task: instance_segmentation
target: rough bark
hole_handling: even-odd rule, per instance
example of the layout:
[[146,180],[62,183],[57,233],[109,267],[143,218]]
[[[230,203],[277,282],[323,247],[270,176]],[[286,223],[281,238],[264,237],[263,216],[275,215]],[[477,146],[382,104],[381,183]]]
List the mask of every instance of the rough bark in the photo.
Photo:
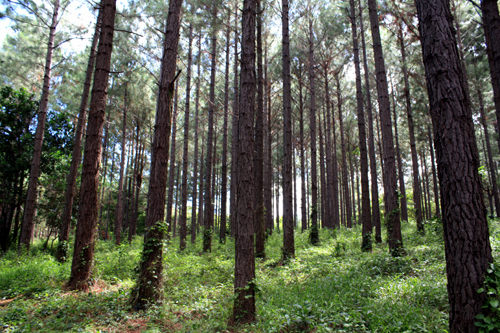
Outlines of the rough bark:
[[101,24],[99,15],[97,20],[91,45],[90,53],[86,71],[78,118],[73,146],[72,159],[69,172],[67,178],[67,184],[66,188],[64,209],[61,221],[61,227],[59,233],[59,242],[56,254],[56,258],[59,262],[63,262],[67,259],[69,234],[71,222],[71,218],[78,170],[81,160],[81,143],[87,115],[87,107],[95,61],[97,50],[97,46]]
[[428,129],[429,147],[431,158],[431,165],[433,177],[433,184],[434,196],[436,211],[436,217],[441,220],[440,205],[440,201],[438,187],[437,175],[436,171],[435,160],[433,144],[433,141],[431,133],[431,127],[429,124]]
[[50,93],[50,83],[55,35],[58,22],[58,16],[60,5],[60,0],[55,0],[53,10],[48,42],[43,83],[42,94],[39,106],[37,121],[37,126],[35,134],[33,159],[32,159],[24,212],[19,245],[19,248],[23,247],[28,250],[34,234],[35,218],[36,212],[37,194],[38,180],[40,173],[40,167],[45,128],[47,114],[49,93]]
[[151,150],[151,163],[145,226],[146,231],[140,265],[139,277],[136,285],[131,294],[131,303],[135,309],[143,308],[152,303],[160,301],[163,295],[163,267],[162,263],[163,241],[166,230],[164,222],[168,155],[172,116],[172,101],[174,93],[176,62],[178,46],[180,25],[180,13],[182,5],[182,0],[171,0],[169,4],[169,10],[166,24],[161,67],[155,124],[155,128]]
[[94,81],[92,90],[85,144],[81,181],[79,209],[71,271],[71,275],[67,287],[72,290],[77,289],[87,290],[92,269],[94,253],[95,233],[98,217],[98,199],[99,169],[101,156],[102,140],[108,81],[110,68],[113,43],[113,36],[116,7],[116,0],[103,0],[101,5],[102,17],[102,23],[95,66]]
[[174,231],[172,217],[172,210],[174,203],[174,191],[175,177],[176,155],[175,153],[176,149],[177,125],[178,107],[177,109],[178,101],[178,85],[176,82],[175,86],[174,101],[171,127],[172,125],[170,152],[168,171],[168,185],[167,196],[166,209],[167,239],[170,239]]
[[[288,0],[282,0],[282,64],[283,86],[283,132],[283,190],[283,259],[295,257],[293,220],[292,167],[292,121],[291,98],[290,52],[289,19],[289,4]],[[279,219],[279,213],[276,218]],[[277,227],[279,231],[279,223]]]
[[423,54],[434,134],[439,179],[441,187],[442,209],[450,309],[449,326],[451,332],[478,332],[478,327],[474,325],[475,319],[485,301],[486,293],[478,293],[477,290],[482,287],[488,264],[493,261],[489,239],[489,234],[485,207],[483,202],[480,177],[478,173],[479,159],[475,137],[470,100],[465,87],[466,83],[460,63],[448,0],[416,0]]
[[254,118],[256,82],[255,71],[255,22],[256,0],[244,0],[242,15],[242,28],[241,79],[241,91],[239,108],[238,153],[238,176],[237,225],[235,239],[235,275],[234,285],[235,295],[233,311],[233,321],[240,323],[246,323],[255,321],[255,288],[254,284],[255,272],[254,243],[254,232],[253,223],[255,214],[254,209],[254,172],[253,168],[254,156],[254,137],[253,124]]
[[263,97],[263,73],[262,34],[262,23],[263,19],[261,5],[262,0],[257,0],[257,38],[257,104],[255,124],[255,145],[254,168],[255,176],[254,180],[255,202],[255,215],[254,226],[256,241],[255,256],[259,258],[265,258],[265,231],[264,208],[263,170],[264,156],[264,145],[263,128],[264,124],[263,115],[264,102]]
[[369,14],[371,25],[372,36],[376,70],[377,87],[383,142],[384,187],[384,195],[386,204],[385,209],[385,219],[387,224],[389,249],[392,255],[400,255],[403,248],[397,190],[397,183],[395,161],[395,154],[394,150],[389,98],[385,66],[380,35],[377,8],[376,0],[368,0]]

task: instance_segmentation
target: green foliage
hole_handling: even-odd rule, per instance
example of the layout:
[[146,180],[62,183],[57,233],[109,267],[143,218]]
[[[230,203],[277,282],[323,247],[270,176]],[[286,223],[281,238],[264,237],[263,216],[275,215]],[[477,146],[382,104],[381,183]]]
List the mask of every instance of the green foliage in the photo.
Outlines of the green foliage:
[[[257,263],[255,284],[259,289],[256,300],[258,322],[232,329],[241,332],[448,332],[448,309],[443,238],[431,232],[424,236],[416,235],[414,223],[402,224],[406,255],[394,258],[388,253],[386,244],[373,244],[373,252],[362,252],[359,246],[362,237],[360,226],[335,231],[319,229],[320,246],[313,246],[309,240],[309,233],[295,232],[296,257],[283,262],[281,257],[282,235],[276,232],[268,237],[266,245],[267,261]],[[137,268],[143,246],[141,237],[135,237],[130,245],[115,246],[113,241],[101,241],[96,244],[96,259],[93,273],[91,293],[67,293],[62,288],[69,275],[70,263],[60,264],[41,250],[41,243],[34,244],[32,251],[20,257],[14,252],[9,252],[0,259],[0,297],[9,302],[0,308],[0,324],[12,331],[121,332],[131,330],[146,332],[220,332],[230,330],[228,323],[232,315],[234,270],[234,241],[228,237],[227,244],[212,243],[212,253],[202,253],[202,236],[195,245],[189,243],[185,251],[178,252],[178,238],[174,238],[164,249],[164,303],[150,306],[146,311],[132,311],[128,302],[130,291],[137,277]],[[491,237],[497,237],[500,229],[498,221],[494,219],[491,223]]]
[[495,263],[491,263],[484,280],[484,287],[479,289],[477,292],[486,294],[486,301],[482,308],[483,308],[482,313],[481,313],[475,317],[479,320],[474,324],[479,327],[479,333],[494,332],[500,332],[500,270]]

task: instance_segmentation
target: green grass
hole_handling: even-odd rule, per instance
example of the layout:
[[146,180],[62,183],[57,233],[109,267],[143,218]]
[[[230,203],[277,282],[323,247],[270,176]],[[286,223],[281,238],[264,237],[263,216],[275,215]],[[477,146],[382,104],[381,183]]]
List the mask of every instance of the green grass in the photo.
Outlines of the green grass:
[[[375,244],[372,253],[361,253],[361,227],[333,232],[325,230],[320,231],[321,242],[319,246],[310,246],[307,233],[296,232],[296,258],[284,264],[280,261],[282,234],[276,233],[269,237],[266,246],[267,259],[256,263],[256,272],[258,320],[253,324],[235,328],[228,327],[233,302],[234,245],[230,239],[226,245],[220,245],[214,236],[212,254],[201,254],[201,242],[190,244],[182,254],[178,250],[178,239],[174,239],[165,251],[165,300],[163,304],[138,312],[132,311],[127,302],[137,273],[136,268],[143,238],[138,237],[129,245],[115,246],[112,241],[97,243],[92,293],[66,292],[63,287],[69,276],[70,262],[58,264],[50,254],[40,251],[41,244],[35,244],[30,252],[21,256],[14,252],[9,252],[0,258],[0,328],[6,332],[396,332],[448,332],[448,308],[443,241],[438,226],[429,224],[426,237],[417,235],[413,224],[403,223],[404,244],[407,254],[399,258],[391,258],[386,244]],[[497,220],[490,223],[491,242],[496,260],[500,253],[500,224]]]

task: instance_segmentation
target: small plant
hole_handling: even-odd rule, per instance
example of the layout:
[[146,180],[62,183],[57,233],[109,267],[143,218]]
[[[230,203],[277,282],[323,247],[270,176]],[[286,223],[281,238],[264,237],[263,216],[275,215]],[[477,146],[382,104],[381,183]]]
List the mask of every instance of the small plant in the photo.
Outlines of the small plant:
[[482,313],[478,314],[476,317],[479,321],[474,324],[479,327],[479,333],[492,332],[500,332],[500,269],[493,263],[491,263],[484,280],[484,288],[479,288],[478,293],[486,293],[486,299]]

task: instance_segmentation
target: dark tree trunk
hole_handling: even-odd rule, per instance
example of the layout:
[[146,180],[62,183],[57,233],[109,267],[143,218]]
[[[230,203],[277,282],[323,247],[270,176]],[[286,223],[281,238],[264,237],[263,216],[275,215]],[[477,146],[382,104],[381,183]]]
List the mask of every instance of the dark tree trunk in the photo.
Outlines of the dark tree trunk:
[[166,214],[167,234],[167,240],[171,238],[173,230],[172,213],[172,209],[174,201],[174,191],[175,177],[176,155],[175,153],[176,149],[177,123],[178,109],[178,83],[175,83],[174,103],[173,108],[172,120],[171,127],[172,125],[171,139],[170,154],[169,163],[168,182]]
[[380,35],[376,0],[368,0],[369,12],[370,18],[376,69],[378,100],[379,104],[383,141],[384,189],[384,195],[386,204],[385,209],[385,213],[387,224],[389,249],[392,255],[396,256],[401,254],[403,247],[400,222],[400,216],[397,191],[397,183],[395,161],[395,154],[394,150],[389,100],[385,66]]
[[449,5],[449,1],[440,1],[416,0],[422,47],[430,105],[430,112],[433,123],[439,177],[441,188],[442,208],[450,310],[449,326],[451,332],[477,332],[476,317],[485,301],[486,293],[478,293],[477,290],[482,287],[488,265],[492,260],[485,206],[482,199],[481,179],[478,173],[479,159],[475,137],[470,102],[459,58]]
[[264,102],[263,97],[263,71],[262,36],[262,23],[263,19],[261,5],[262,0],[257,0],[257,49],[257,106],[255,124],[255,145],[254,168],[255,176],[254,180],[255,202],[255,212],[254,229],[256,240],[255,256],[259,258],[265,258],[265,231],[263,185],[264,140],[263,135],[263,106]]
[[184,119],[184,132],[183,155],[182,171],[181,210],[179,222],[180,234],[180,250],[182,251],[186,248],[187,230],[187,204],[188,192],[187,190],[188,158],[189,130],[190,110],[191,75],[192,54],[193,29],[192,22],[189,27],[189,37],[187,73],[186,88],[186,95]]
[[211,39],[212,43],[211,48],[211,71],[209,100],[208,113],[208,123],[207,146],[205,173],[205,185],[204,202],[205,206],[204,211],[203,246],[203,252],[211,252],[211,245],[213,222],[213,215],[212,188],[211,184],[212,180],[212,155],[214,143],[214,116],[216,67],[217,61],[216,57],[217,43],[217,30],[216,26],[217,8],[214,4],[212,10],[213,11],[212,34]]
[[[500,37],[500,17],[497,0],[482,0],[481,3],[482,19],[485,38],[487,49],[487,53],[494,96],[494,102],[496,111],[497,123],[500,124]],[[500,147],[500,137],[497,138],[499,147]]]
[[404,92],[408,122],[411,153],[412,157],[413,175],[413,197],[415,213],[415,217],[417,226],[417,232],[424,234],[425,232],[423,221],[423,215],[421,209],[421,193],[418,185],[419,183],[418,168],[419,170],[414,130],[413,117],[412,113],[410,91],[406,61],[406,53],[404,39],[402,31],[402,25],[399,28],[399,34],[401,54],[405,87]]
[[322,125],[321,118],[321,112],[318,117],[319,127],[319,144],[320,176],[320,183],[321,189],[320,187],[321,199],[321,227],[324,228],[325,226],[326,213],[325,209],[326,203],[326,187],[325,168],[324,145]]
[[342,100],[340,82],[339,73],[337,72],[335,76],[336,80],[337,88],[337,105],[339,114],[338,114],[340,130],[341,138],[342,169],[342,181],[343,195],[345,207],[346,227],[351,229],[352,225],[352,210],[349,190],[348,179],[347,158],[346,153],[345,130],[344,132],[342,109]]
[[[197,225],[196,220],[197,215],[196,215],[198,188],[198,182],[202,183],[202,172],[198,175],[198,152],[199,148],[198,137],[199,107],[200,80],[201,62],[201,30],[199,33],[198,48],[197,71],[196,95],[195,106],[195,127],[194,131],[195,135],[194,154],[193,178],[192,183],[192,202],[191,225],[191,243],[194,244],[196,240],[196,233]],[[201,202],[197,204],[201,205]]]
[[[341,212],[342,208],[341,202],[339,196],[339,182],[338,173],[339,171],[337,155],[337,145],[336,128],[334,110],[332,105],[332,115],[331,119],[333,123],[332,122],[333,136],[332,138],[333,140],[332,167],[333,171],[333,203],[332,207],[333,211],[333,217],[334,228],[340,228],[342,216]],[[329,96],[329,91],[327,91],[327,96]]]
[[256,82],[255,71],[255,24],[256,0],[244,0],[242,16],[242,42],[241,65],[241,93],[239,109],[238,154],[238,191],[235,245],[235,276],[234,285],[235,295],[233,311],[233,321],[240,323],[246,323],[255,321],[255,288],[254,284],[255,272],[254,241],[254,232],[253,223],[255,215],[254,204],[255,195],[254,190],[254,171],[253,167],[254,157],[254,141],[253,124],[254,118]]
[[56,0],[54,4],[48,42],[41,100],[40,101],[37,119],[37,127],[35,135],[33,159],[32,159],[24,212],[19,247],[23,246],[28,251],[34,233],[37,197],[37,191],[42,151],[47,113],[49,96],[53,53],[56,28],[59,21],[58,16],[60,5],[60,1]]
[[230,221],[231,237],[235,236],[236,217],[237,195],[237,172],[238,168],[237,163],[238,139],[238,120],[239,116],[238,112],[239,100],[239,95],[238,88],[239,90],[238,69],[238,16],[238,3],[235,2],[235,24],[234,31],[235,29],[234,39],[234,68],[233,91],[233,101],[232,124],[231,160],[231,168],[230,213]]
[[163,267],[162,263],[163,241],[166,229],[164,223],[168,154],[172,117],[172,100],[174,93],[176,62],[178,46],[180,25],[180,13],[182,5],[182,0],[171,0],[169,4],[169,11],[166,24],[157,105],[154,136],[151,148],[151,165],[145,226],[146,230],[138,280],[136,285],[131,294],[131,303],[134,309],[143,308],[162,299],[163,295]]
[[72,159],[69,172],[67,177],[67,181],[64,210],[61,221],[61,225],[59,233],[59,242],[56,254],[56,259],[60,262],[66,261],[69,247],[68,241],[71,222],[71,218],[78,170],[81,160],[81,143],[87,115],[87,107],[95,61],[101,23],[100,16],[101,10],[98,15],[91,46],[90,54],[87,66],[83,90],[79,111],[73,146]]
[[408,214],[406,194],[405,183],[404,184],[403,162],[401,156],[401,152],[399,142],[398,129],[397,125],[398,121],[396,109],[395,92],[394,87],[391,81],[393,108],[394,128],[396,148],[398,169],[399,189],[400,194],[401,214],[401,220],[408,222]]
[[87,290],[92,269],[94,253],[95,231],[98,219],[98,199],[99,169],[102,145],[102,138],[108,81],[110,68],[113,39],[114,24],[116,9],[116,0],[103,0],[101,6],[102,23],[96,60],[94,79],[90,105],[82,170],[78,221],[76,229],[71,274],[67,287],[72,290],[78,289]]
[[[290,52],[289,21],[289,4],[288,0],[282,0],[282,64],[283,86],[283,148],[283,217],[283,258],[286,259],[295,257],[294,236],[293,220],[292,167],[292,120],[291,97]],[[279,219],[279,213],[276,218]],[[279,224],[277,224],[278,229],[279,231]]]
[[264,114],[265,118],[264,125],[264,146],[265,151],[264,164],[264,198],[265,220],[266,235],[271,234],[273,222],[272,213],[272,150],[271,146],[272,142],[271,121],[270,89],[270,84],[268,81],[267,69],[268,57],[268,53],[267,42],[265,46],[264,75],[265,96],[264,109]]
[[[203,192],[205,182],[204,178],[205,172],[204,174],[204,169],[205,163],[203,163],[205,159],[205,156],[204,147],[202,144],[202,150],[200,158],[201,164],[200,176],[199,189],[199,195],[198,202],[199,200],[198,217],[198,227],[203,229],[204,227],[204,190]],[[202,137],[202,141],[203,143],[203,139]]]
[[121,233],[122,225],[124,217],[123,210],[123,192],[124,174],[126,154],[126,133],[127,111],[127,86],[125,86],[124,104],[122,126],[122,142],[121,153],[120,172],[119,185],[117,199],[117,203],[115,213],[115,223],[114,227],[115,233],[115,244],[120,246],[121,237]]
[[319,237],[317,221],[318,203],[317,196],[318,192],[317,175],[317,159],[316,136],[316,112],[315,89],[315,79],[314,67],[315,63],[314,58],[313,25],[312,19],[309,19],[309,71],[310,93],[310,129],[311,169],[311,195],[312,199],[311,226],[310,240],[313,245],[319,244]]
[[359,54],[359,50],[356,21],[356,14],[354,0],[350,0],[351,22],[353,41],[353,48],[356,77],[356,93],[357,105],[359,140],[361,179],[362,194],[361,211],[362,231],[362,243],[361,247],[363,251],[371,251],[372,247],[372,227],[370,205],[370,199],[368,173],[368,162],[366,140],[366,129],[364,117],[363,97]]
[[363,59],[363,63],[365,83],[366,102],[368,122],[368,148],[370,159],[371,194],[371,202],[372,210],[371,214],[372,218],[372,224],[375,228],[375,240],[378,244],[382,242],[381,233],[381,225],[379,201],[378,190],[378,181],[375,150],[375,141],[373,124],[372,106],[369,79],[369,71],[367,61],[366,48],[364,30],[363,18],[361,0],[358,1],[360,14],[360,30],[362,45]]

